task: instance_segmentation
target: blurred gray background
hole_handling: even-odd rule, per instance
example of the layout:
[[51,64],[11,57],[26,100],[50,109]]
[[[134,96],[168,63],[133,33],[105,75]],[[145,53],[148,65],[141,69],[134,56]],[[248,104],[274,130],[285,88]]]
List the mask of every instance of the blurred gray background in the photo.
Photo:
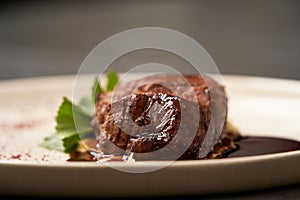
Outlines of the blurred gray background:
[[[68,74],[76,73],[85,56],[100,42],[112,35],[128,29],[147,26],[165,27],[185,33],[202,44],[212,57],[223,74],[239,74],[296,79],[300,80],[300,1],[294,0],[246,0],[242,1],[234,0],[178,1],[174,0],[156,1],[144,1],[133,0],[129,1],[13,1],[3,4],[0,9],[0,79],[45,75]],[[126,67],[153,58],[158,60],[155,52],[139,52],[121,62],[116,63],[115,66],[122,71],[126,71]],[[184,64],[168,55],[163,55],[163,59],[179,68],[184,68]]]

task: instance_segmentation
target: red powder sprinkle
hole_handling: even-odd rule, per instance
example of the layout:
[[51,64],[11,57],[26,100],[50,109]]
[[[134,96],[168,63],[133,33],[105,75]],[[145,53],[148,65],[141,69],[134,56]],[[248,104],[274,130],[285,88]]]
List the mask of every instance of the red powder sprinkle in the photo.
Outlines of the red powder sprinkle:
[[31,154],[27,152],[24,154],[25,156],[30,158],[31,156]]
[[48,161],[47,156],[45,155],[43,155],[41,159],[43,161]]
[[39,125],[40,123],[41,125],[41,122],[33,120],[27,120],[29,121],[21,122],[17,122],[13,123],[9,122],[10,123],[1,122],[0,125],[0,129],[7,130],[11,129],[18,130],[33,128]]
[[13,155],[9,158],[14,159],[19,159],[19,161],[22,155],[20,154],[16,154],[18,155]]

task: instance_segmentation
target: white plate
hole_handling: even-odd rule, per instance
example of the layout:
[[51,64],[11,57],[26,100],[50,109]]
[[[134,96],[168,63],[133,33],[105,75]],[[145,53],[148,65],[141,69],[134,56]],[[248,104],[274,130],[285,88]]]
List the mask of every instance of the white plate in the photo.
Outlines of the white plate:
[[[50,77],[0,81],[0,88],[0,193],[4,194],[50,196],[127,196],[205,194],[259,189],[296,183],[300,183],[300,151],[250,157],[214,160],[192,161],[176,161],[173,165],[158,171],[142,174],[130,174],[117,171],[92,162],[66,162],[67,155],[38,147],[44,136],[54,131],[56,112],[63,96],[71,96],[74,78],[73,76],[60,76],[58,77]],[[244,133],[255,135],[271,136],[288,138],[300,141],[300,125],[299,120],[300,106],[300,82],[294,81],[238,76],[224,76],[229,98],[229,118]],[[139,165],[130,167],[144,167],[161,164],[159,162],[144,162]]]

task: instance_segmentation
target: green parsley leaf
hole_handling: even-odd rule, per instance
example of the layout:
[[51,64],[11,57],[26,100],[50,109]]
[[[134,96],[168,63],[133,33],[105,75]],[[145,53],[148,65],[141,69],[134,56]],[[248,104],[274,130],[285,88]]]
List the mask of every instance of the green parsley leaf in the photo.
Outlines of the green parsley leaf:
[[76,152],[77,148],[79,144],[78,143],[81,139],[78,134],[74,134],[67,137],[66,137],[62,139],[64,148],[64,152],[70,153],[72,152]]
[[[43,142],[40,146],[46,148],[53,150],[62,151],[68,153],[76,152],[79,145],[81,139],[93,136],[94,134],[93,128],[91,126],[91,122],[94,114],[94,110],[96,94],[100,93],[105,92],[99,83],[98,79],[96,76],[92,89],[92,95],[81,99],[77,106],[64,96],[63,101],[58,110],[58,113],[56,119],[56,129],[55,133],[45,138]],[[111,71],[107,73],[107,84],[106,91],[112,91],[117,84],[119,80],[118,76],[115,72]],[[73,117],[76,116],[76,119]]]
[[113,90],[118,83],[119,82],[119,78],[116,72],[112,71],[108,71],[107,76],[107,82],[106,91],[113,91]]
[[[67,153],[75,151],[78,145],[78,141],[82,138],[86,137],[88,134],[93,133],[93,128],[89,125],[92,119],[92,115],[90,115],[78,106],[73,104],[70,100],[64,97],[61,105],[58,111],[58,114],[56,118],[57,125],[56,126],[56,132],[52,135],[44,139],[44,144],[40,145],[49,149],[57,150],[67,152]],[[74,115],[76,115],[76,126],[75,122]]]
[[79,104],[78,104],[81,109],[91,116],[94,114],[95,110],[95,104],[92,99],[91,97],[87,96],[85,97],[84,97],[80,100]]
[[98,77],[96,77],[93,84],[92,89],[92,98],[94,101],[95,103],[96,99],[96,95],[103,92],[104,91],[101,86],[99,82]]
[[58,151],[64,151],[64,147],[63,143],[61,139],[58,135],[54,133],[55,134],[53,134],[49,136],[45,137],[43,142],[40,146],[44,148],[50,149]]
[[[56,119],[57,124],[56,129],[57,132],[74,132],[78,131],[79,133],[85,131],[85,129],[91,128],[90,127],[90,123],[92,119],[92,116],[91,116],[78,106],[77,106],[65,97],[64,96],[63,101],[63,102],[60,107]],[[78,130],[76,129],[74,115],[78,116],[77,117],[76,121],[77,125],[77,128],[84,129],[82,130]]]

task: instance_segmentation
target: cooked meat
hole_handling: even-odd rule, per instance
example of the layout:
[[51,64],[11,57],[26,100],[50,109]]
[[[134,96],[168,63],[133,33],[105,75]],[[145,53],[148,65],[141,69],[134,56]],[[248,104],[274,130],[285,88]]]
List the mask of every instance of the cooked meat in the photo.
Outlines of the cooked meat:
[[[123,154],[125,150],[144,154],[138,154],[141,159],[150,157],[147,153],[157,151],[157,156],[155,158],[169,159],[176,151],[180,151],[185,148],[186,150],[180,159],[187,159],[204,158],[212,150],[220,135],[214,134],[221,132],[224,127],[227,110],[227,103],[224,88],[212,79],[207,77],[188,75],[183,77],[175,75],[156,75],[134,81],[118,86],[113,93],[103,93],[97,96],[96,113],[97,120],[94,120],[93,126],[98,132],[98,137],[100,149],[105,153]],[[212,121],[212,113],[215,117]],[[159,112],[159,110],[164,110],[164,112]],[[187,148],[186,144],[190,144]]]
[[176,97],[172,97],[162,94],[150,96],[143,94],[134,94],[125,97],[118,101],[112,103],[110,111],[104,123],[101,127],[109,140],[122,149],[131,148],[133,152],[142,153],[154,151],[164,146],[173,138],[176,133],[180,123],[180,108],[179,103]]
[[[188,149],[195,135],[202,132],[197,130],[200,126],[199,114],[195,113],[200,111],[199,106],[197,103],[184,100],[178,97],[174,97],[169,95],[159,93],[153,95],[139,94],[135,94],[127,96],[111,104],[111,108],[101,129],[110,141],[122,149],[137,153],[147,153],[159,150],[160,153],[157,159],[166,155],[183,153]],[[162,149],[174,139],[171,150],[169,147]],[[190,148],[190,152],[200,148],[195,142],[198,148]],[[189,110],[197,111],[195,112],[190,112]],[[199,153],[197,151],[192,153]],[[176,139],[174,138],[177,133]],[[202,135],[197,136],[198,138]]]
[[97,120],[99,124],[103,124],[105,121],[105,117],[110,109],[111,100],[112,94],[111,92],[107,92],[105,93],[101,93],[97,95],[96,100],[96,112]]

